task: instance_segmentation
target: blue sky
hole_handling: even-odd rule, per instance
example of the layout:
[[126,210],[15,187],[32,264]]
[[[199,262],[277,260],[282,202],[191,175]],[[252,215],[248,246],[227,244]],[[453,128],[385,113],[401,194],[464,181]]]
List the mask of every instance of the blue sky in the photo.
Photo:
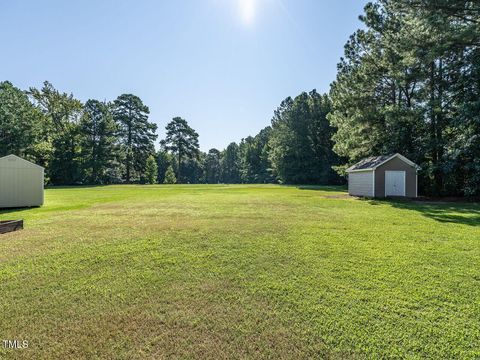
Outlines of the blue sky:
[[0,7],[0,31],[2,35],[2,55],[0,59],[0,80],[8,80],[23,89],[33,86],[39,87],[45,79],[62,91],[71,92],[82,101],[89,99],[112,100],[122,93],[137,94],[151,110],[150,120],[158,124],[160,139],[164,134],[164,126],[174,116],[184,117],[200,134],[200,145],[203,151],[213,147],[221,149],[231,142],[256,133],[269,124],[274,110],[284,98],[315,88],[320,92],[327,92],[336,74],[336,66],[348,38],[361,24],[358,19],[366,2],[362,0],[144,0],[131,1],[115,0],[91,0],[75,1],[53,0],[3,1]]

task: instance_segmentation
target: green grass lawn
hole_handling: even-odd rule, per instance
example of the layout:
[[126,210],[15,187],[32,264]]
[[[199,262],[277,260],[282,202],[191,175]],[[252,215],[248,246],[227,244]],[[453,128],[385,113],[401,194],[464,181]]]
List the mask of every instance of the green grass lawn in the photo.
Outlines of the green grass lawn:
[[18,211],[0,211],[0,220],[24,218],[25,230],[0,236],[0,339],[28,339],[28,350],[0,350],[0,358],[62,359],[99,358],[113,359],[212,358],[298,359],[303,358],[480,358],[480,204],[431,204],[396,201],[372,201],[347,198],[341,188],[313,187],[251,186],[158,185],[154,186],[117,186],[47,189],[45,207]]

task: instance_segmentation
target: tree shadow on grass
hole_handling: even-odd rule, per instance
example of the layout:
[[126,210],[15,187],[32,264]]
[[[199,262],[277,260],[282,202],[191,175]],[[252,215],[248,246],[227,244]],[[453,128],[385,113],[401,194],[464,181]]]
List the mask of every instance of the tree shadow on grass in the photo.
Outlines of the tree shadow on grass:
[[23,208],[0,208],[0,215],[8,214],[12,213],[16,213],[30,210],[39,208],[37,207],[27,207]]
[[426,202],[414,200],[395,199],[377,200],[373,200],[366,200],[370,205],[388,204],[395,208],[416,211],[427,217],[442,223],[453,223],[474,226],[480,226],[480,204],[476,203],[444,203]]
[[109,186],[107,185],[49,185],[45,186],[45,189],[51,190],[70,189],[74,189],[93,188],[101,188]]

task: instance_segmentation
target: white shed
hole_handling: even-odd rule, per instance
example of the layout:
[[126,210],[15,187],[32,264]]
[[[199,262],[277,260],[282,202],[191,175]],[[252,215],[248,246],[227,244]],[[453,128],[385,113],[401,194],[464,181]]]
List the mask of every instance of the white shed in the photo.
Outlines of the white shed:
[[402,155],[398,154],[384,155],[375,157],[371,157],[363,160],[347,169],[348,177],[348,190],[350,195],[369,197],[405,197],[414,198],[418,196],[418,172],[420,167]]
[[10,155],[0,158],[0,208],[33,207],[44,205],[44,168],[40,166],[14,155]]

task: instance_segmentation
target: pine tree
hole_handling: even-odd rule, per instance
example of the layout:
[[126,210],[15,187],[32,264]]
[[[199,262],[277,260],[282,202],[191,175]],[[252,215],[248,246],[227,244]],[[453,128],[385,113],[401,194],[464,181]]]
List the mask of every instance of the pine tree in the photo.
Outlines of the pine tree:
[[222,152],[221,161],[221,170],[223,182],[231,184],[240,183],[240,153],[239,146],[234,142],[229,144],[226,149]]
[[206,183],[212,184],[216,184],[220,182],[221,175],[220,156],[220,152],[216,149],[210,149],[206,157],[205,164],[205,179]]
[[271,135],[269,142],[269,157],[271,161],[273,171],[281,183],[328,184],[338,181],[336,174],[332,171],[332,166],[337,165],[337,157],[332,150],[333,143],[331,139],[333,131],[327,119],[331,106],[328,96],[319,94],[314,90],[309,93],[304,92],[294,99],[288,98],[284,100],[276,111],[272,123]]
[[166,138],[164,142],[166,150],[171,151],[177,159],[177,180],[181,182],[185,180],[183,172],[183,162],[185,159],[190,160],[197,159],[199,152],[198,135],[195,130],[188,125],[187,121],[179,117],[175,117],[166,127]]
[[146,162],[145,177],[145,182],[148,184],[155,184],[157,180],[158,172],[158,168],[156,160],[154,156],[150,155],[147,160]]
[[239,147],[239,161],[241,182],[246,183],[268,183],[274,180],[271,173],[271,163],[269,157],[269,141],[271,133],[271,127],[267,127],[263,129],[254,137],[250,136],[241,140]]
[[120,181],[118,171],[119,149],[117,135],[118,127],[114,120],[110,110],[109,105],[96,100],[88,100],[85,104],[84,109],[84,113],[80,122],[81,154],[85,182],[92,184],[100,184],[117,182]]
[[167,170],[165,174],[165,177],[164,184],[175,184],[177,181],[173,167],[170,165]]
[[172,156],[166,151],[164,142],[163,139],[160,143],[160,149],[157,153],[157,162],[158,172],[157,183],[163,184],[161,183],[163,183],[165,179],[165,175],[168,168],[173,162]]
[[478,97],[480,80],[480,28],[478,24],[479,7],[472,1],[444,0],[380,0],[366,6],[365,13],[361,18],[366,27],[353,34],[345,47],[345,55],[338,66],[339,72],[331,90],[333,109],[328,118],[337,131],[334,137],[336,153],[347,158],[349,165],[366,156],[399,152],[418,163],[423,169],[419,177],[421,192],[437,195],[480,194],[480,154]]
[[131,94],[122,94],[114,101],[113,110],[114,117],[120,126],[120,136],[123,147],[125,168],[125,181],[129,183],[133,180],[137,181],[140,180],[140,175],[144,173],[147,159],[151,155],[155,153],[154,142],[157,137],[155,133],[157,128],[156,124],[148,122],[149,108],[143,104],[140,98]]

